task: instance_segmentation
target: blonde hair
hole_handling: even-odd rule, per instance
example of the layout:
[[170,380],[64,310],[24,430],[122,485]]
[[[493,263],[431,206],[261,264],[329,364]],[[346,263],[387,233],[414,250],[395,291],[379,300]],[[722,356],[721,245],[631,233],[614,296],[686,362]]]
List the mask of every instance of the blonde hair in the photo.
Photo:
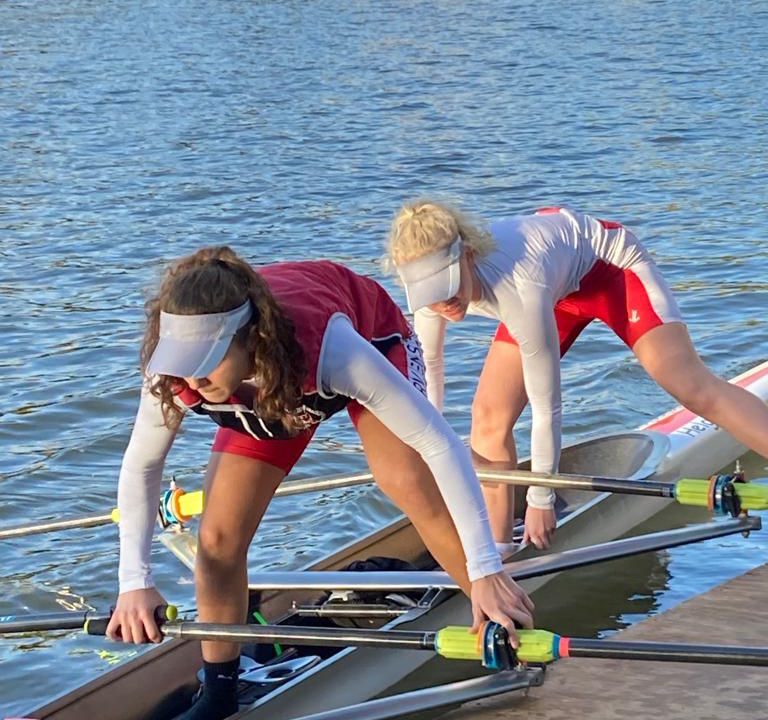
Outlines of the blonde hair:
[[387,265],[390,267],[414,260],[451,244],[457,236],[461,237],[466,247],[470,248],[477,257],[483,257],[495,249],[496,245],[490,232],[478,222],[471,219],[456,208],[446,204],[426,199],[419,199],[405,204],[400,208],[392,222],[387,243]]

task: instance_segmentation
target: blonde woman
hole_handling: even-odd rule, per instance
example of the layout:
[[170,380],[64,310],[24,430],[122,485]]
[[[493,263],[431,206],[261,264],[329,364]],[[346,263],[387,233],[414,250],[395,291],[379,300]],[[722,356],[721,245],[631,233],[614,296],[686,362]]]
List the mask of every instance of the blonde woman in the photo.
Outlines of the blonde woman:
[[[425,396],[421,350],[398,306],[378,283],[329,261],[277,263],[255,268],[227,247],[206,248],[169,265],[157,294],[147,303],[147,325],[141,353],[145,387],[119,479],[118,502],[121,519],[120,593],[107,635],[125,642],[159,641],[161,637],[152,613],[163,601],[151,578],[150,549],[164,462],[185,416],[197,415],[218,425],[205,481],[206,505],[200,524],[195,574],[198,617],[203,622],[243,623],[247,608],[247,550],[274,492],[305,450],[319,423],[346,409],[360,436],[367,460],[379,486],[411,519],[431,553],[471,598],[475,630],[486,617],[502,624],[514,635],[514,624],[531,628],[533,604],[523,590],[504,572],[492,536],[483,497],[466,448]],[[230,643],[205,642],[202,647],[205,682],[197,700],[183,720],[219,720],[237,711],[238,647]]]
[[[650,376],[684,406],[729,431],[739,442],[768,457],[768,407],[750,393],[717,377],[707,369],[695,351],[674,298],[653,260],[631,231],[618,222],[607,221],[568,208],[550,208],[493,222],[487,230],[447,205],[427,200],[408,203],[395,216],[388,241],[388,254],[405,287],[409,308],[415,315],[415,329],[422,343],[427,370],[428,397],[439,409],[443,406],[444,378],[443,347],[447,321],[459,322],[469,313],[500,321],[487,355],[472,406],[471,446],[476,463],[504,462],[513,467],[517,461],[513,427],[528,401],[532,411],[531,452],[533,471],[547,473],[558,471],[562,422],[560,360],[584,328],[596,318],[604,322],[628,345]],[[556,525],[553,491],[532,486],[528,491],[524,539],[543,549],[549,546]],[[514,520],[512,487],[483,485],[495,539],[502,550],[510,550]]]

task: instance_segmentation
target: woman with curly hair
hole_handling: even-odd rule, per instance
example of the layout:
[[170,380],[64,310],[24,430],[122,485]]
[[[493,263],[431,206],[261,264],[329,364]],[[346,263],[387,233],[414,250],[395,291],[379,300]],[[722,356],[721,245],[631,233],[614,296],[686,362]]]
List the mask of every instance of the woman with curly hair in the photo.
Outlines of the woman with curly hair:
[[[491,533],[486,509],[468,450],[426,398],[420,346],[402,313],[380,284],[328,261],[280,263],[255,269],[227,247],[204,249],[169,266],[157,295],[147,303],[147,325],[141,356],[144,385],[136,422],[122,464],[117,498],[121,517],[120,593],[107,635],[128,642],[160,641],[152,611],[164,601],[151,580],[150,548],[164,462],[183,418],[191,413],[210,417],[218,426],[205,481],[206,505],[200,523],[195,574],[198,617],[202,622],[243,623],[247,612],[247,550],[275,490],[300,457],[320,422],[346,408],[359,434],[370,468],[379,486],[412,521],[433,556],[471,598],[475,628],[487,617],[514,631],[514,623],[530,628],[533,605],[525,593],[504,573]],[[229,643],[204,642],[204,690],[185,718],[223,718],[237,711],[238,647]]]
[[[424,353],[429,397],[442,410],[444,383],[443,351],[447,322],[461,321],[470,313],[499,321],[482,370],[472,406],[471,447],[476,464],[502,463],[514,469],[517,459],[513,428],[529,400],[532,407],[531,470],[542,473],[557,473],[561,444],[562,411],[559,361],[579,335],[594,319],[604,322],[628,346],[651,377],[685,407],[729,431],[741,443],[768,458],[768,408],[759,398],[711,373],[696,353],[674,297],[646,249],[626,226],[568,208],[552,207],[491,222],[489,227],[468,218],[456,208],[427,199],[406,203],[394,217],[388,241],[388,255],[403,283]],[[553,490],[535,486],[528,488],[524,540],[546,549],[556,526]],[[502,553],[513,550],[514,498],[512,486],[485,484],[483,488],[496,540]]]

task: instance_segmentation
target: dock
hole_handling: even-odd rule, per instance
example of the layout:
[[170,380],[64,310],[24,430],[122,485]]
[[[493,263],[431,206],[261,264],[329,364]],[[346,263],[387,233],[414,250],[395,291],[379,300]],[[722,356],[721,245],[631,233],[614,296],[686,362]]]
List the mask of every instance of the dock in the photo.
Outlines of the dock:
[[[663,718],[667,720],[751,720],[768,717],[768,668],[621,660],[574,659],[561,660],[549,666],[544,686],[531,690],[527,695],[512,693],[471,703],[442,716],[443,720],[570,720],[577,718],[596,720],[615,720],[627,718]],[[768,563],[616,634],[614,639],[644,641],[763,646],[767,644],[768,616]]]

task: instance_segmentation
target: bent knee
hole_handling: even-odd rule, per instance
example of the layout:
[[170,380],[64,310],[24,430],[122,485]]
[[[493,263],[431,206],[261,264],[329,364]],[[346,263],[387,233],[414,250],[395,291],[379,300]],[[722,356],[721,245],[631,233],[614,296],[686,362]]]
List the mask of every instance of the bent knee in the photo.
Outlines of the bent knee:
[[380,488],[406,515],[416,512],[422,515],[439,514],[444,505],[441,495],[436,483],[429,472],[416,472],[403,471],[388,474],[386,478],[376,481]]
[[395,497],[411,495],[415,497],[428,495],[428,486],[427,477],[428,471],[424,472],[417,472],[401,469],[397,471],[388,473],[387,475],[376,479],[378,485],[389,497]]
[[501,406],[496,403],[475,399],[472,404],[471,417],[471,431],[473,442],[473,448],[475,438],[481,439],[487,443],[504,443],[512,431],[519,413],[515,412],[514,408]]
[[199,529],[197,551],[199,557],[204,561],[214,562],[220,564],[234,564],[246,557],[249,543],[246,539],[238,537],[232,530],[219,524],[202,522]]

